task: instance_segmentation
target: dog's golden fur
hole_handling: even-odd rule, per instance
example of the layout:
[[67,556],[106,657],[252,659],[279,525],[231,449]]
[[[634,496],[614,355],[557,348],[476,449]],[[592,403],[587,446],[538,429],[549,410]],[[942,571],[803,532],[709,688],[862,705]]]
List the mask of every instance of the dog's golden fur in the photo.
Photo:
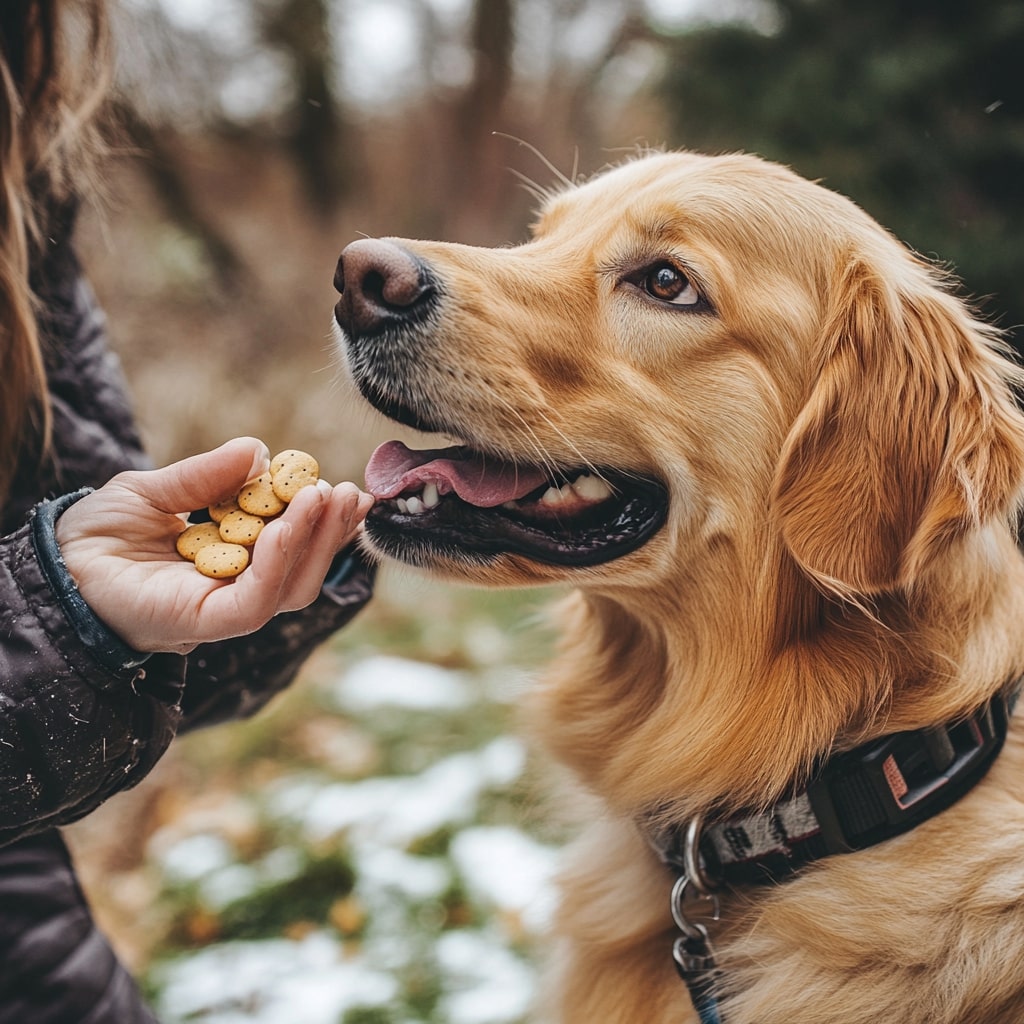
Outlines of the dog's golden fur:
[[[557,925],[559,957],[538,1016],[566,1024],[680,1024],[696,1017],[671,961],[670,878],[635,825],[653,807],[680,821],[697,812],[768,805],[805,774],[815,757],[890,732],[942,722],[973,709],[1024,671],[1024,565],[1011,528],[1024,476],[1024,422],[1013,401],[1019,373],[944,280],[849,201],[780,167],[743,155],[652,154],[550,197],[527,244],[502,250],[402,240],[444,284],[444,316],[434,329],[443,341],[414,367],[419,388],[442,395],[454,419],[526,460],[609,466],[659,478],[671,493],[668,521],[641,549],[601,566],[566,570],[507,556],[487,569],[450,560],[436,565],[441,573],[499,587],[568,580],[577,586],[560,610],[564,641],[531,704],[532,729],[596,801],[593,822],[571,850]],[[722,1018],[729,1024],[1008,1024],[1024,1019],[1024,729],[1017,722],[997,763],[979,787],[939,818],[864,852],[825,859],[780,886],[742,889],[726,894],[713,936],[723,974]],[[664,306],[622,284],[624,270],[665,258],[682,265],[714,311],[703,315]]]

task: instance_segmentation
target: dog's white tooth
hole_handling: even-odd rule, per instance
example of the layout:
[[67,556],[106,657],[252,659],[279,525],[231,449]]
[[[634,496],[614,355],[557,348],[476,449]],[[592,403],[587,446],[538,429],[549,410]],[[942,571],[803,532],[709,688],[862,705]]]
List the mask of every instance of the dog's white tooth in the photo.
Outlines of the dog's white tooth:
[[517,502],[513,500],[502,503],[501,507],[508,510],[514,510],[519,507]]
[[425,507],[424,502],[419,497],[411,496],[407,500],[407,509],[410,514],[418,514],[424,511]]
[[425,485],[422,495],[422,499],[423,505],[430,510],[438,505],[440,499],[437,484],[430,482]]
[[555,487],[549,487],[540,498],[540,503],[551,506],[561,504],[563,500],[563,496],[561,490]]
[[601,501],[611,496],[612,492],[610,486],[602,478],[587,474],[583,474],[572,485],[574,491],[582,498],[589,501]]
[[402,513],[408,513],[409,511],[407,500],[399,497],[396,501],[397,506]]

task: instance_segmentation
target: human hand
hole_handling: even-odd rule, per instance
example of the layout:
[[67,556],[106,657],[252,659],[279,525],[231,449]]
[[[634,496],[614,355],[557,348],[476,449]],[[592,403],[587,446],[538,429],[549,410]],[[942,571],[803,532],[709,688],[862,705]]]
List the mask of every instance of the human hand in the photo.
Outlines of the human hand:
[[324,481],[301,489],[280,516],[267,524],[256,541],[250,567],[233,581],[206,578],[176,553],[175,540],[185,525],[182,515],[225,499],[269,467],[269,449],[255,438],[237,438],[210,452],[197,455],[158,470],[124,472],[69,507],[57,520],[56,535],[66,566],[95,614],[128,645],[142,652],[170,651],[186,654],[198,644],[250,633],[280,612],[300,609],[315,600],[335,554],[355,537],[374,500],[350,482],[332,487]]

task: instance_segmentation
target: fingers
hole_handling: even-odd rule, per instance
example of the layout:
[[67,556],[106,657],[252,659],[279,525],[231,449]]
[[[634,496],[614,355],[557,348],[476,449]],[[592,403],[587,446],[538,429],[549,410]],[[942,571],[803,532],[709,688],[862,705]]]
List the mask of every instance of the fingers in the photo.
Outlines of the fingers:
[[269,468],[269,451],[261,441],[248,437],[235,439],[210,452],[197,455],[158,470],[123,473],[70,507],[58,521],[57,528],[62,554],[86,601],[125,641],[140,650],[186,651],[197,645],[257,631],[279,612],[303,608],[316,598],[336,552],[354,537],[374,500],[350,482],[333,487],[324,481],[299,491],[281,515],[267,524],[258,537],[248,569],[232,581],[207,579],[175,554],[174,539],[183,522],[180,514],[218,502]]
[[121,474],[121,481],[160,510],[173,514],[191,511],[214,503],[239,489],[248,481],[268,469],[270,454],[265,444],[256,438],[242,437],[229,441],[212,451],[196,455],[156,470]]
[[[318,596],[326,574],[337,552],[356,536],[359,526],[373,503],[372,497],[360,491],[354,484],[346,483],[335,487],[324,495],[322,512],[310,531],[305,547],[296,561],[283,590],[281,599],[284,609],[293,610],[309,605]],[[293,544],[301,543],[301,536],[297,527],[292,539]]]
[[206,598],[201,619],[204,640],[252,632],[281,612],[298,610],[316,599],[335,553],[354,537],[374,499],[349,482],[332,488],[325,483],[301,490],[281,517],[267,524],[257,540],[249,568],[231,583],[218,587]]

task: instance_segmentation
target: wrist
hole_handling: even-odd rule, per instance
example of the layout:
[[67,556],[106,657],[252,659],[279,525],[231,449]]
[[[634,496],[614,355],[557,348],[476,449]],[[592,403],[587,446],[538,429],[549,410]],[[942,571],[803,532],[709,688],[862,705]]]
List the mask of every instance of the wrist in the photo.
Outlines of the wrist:
[[105,667],[116,671],[141,665],[150,656],[129,646],[99,618],[82,596],[76,583],[64,561],[56,534],[56,523],[64,511],[91,491],[89,487],[52,500],[42,502],[33,509],[30,518],[30,531],[35,554],[48,584],[74,631],[93,657]]

